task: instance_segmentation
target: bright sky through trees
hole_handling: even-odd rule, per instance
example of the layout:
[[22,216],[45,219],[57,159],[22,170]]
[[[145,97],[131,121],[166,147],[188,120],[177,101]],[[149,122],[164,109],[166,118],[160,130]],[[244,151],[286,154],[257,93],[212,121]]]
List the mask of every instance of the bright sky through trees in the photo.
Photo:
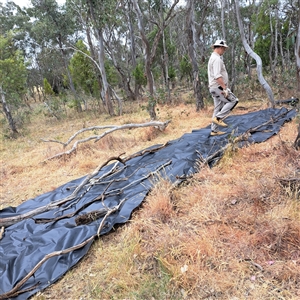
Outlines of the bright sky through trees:
[[[29,0],[10,0],[11,1],[15,3],[21,7],[25,7],[30,6],[31,1]],[[65,3],[65,0],[57,0],[58,3],[61,4]],[[5,3],[9,1],[9,0],[4,0],[0,0],[0,3]]]

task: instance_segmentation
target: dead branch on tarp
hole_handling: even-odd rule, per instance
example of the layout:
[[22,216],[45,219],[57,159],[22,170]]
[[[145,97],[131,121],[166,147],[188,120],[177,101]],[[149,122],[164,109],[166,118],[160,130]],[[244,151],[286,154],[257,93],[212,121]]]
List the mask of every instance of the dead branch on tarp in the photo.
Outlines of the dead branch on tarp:
[[39,283],[35,284],[34,286],[29,289],[21,290],[20,289],[28,280],[31,276],[33,276],[36,271],[49,259],[53,257],[62,255],[81,248],[88,244],[89,242],[93,241],[96,236],[97,235],[94,235],[89,238],[83,242],[77,245],[71,247],[64,250],[56,251],[48,254],[44,256],[44,258],[36,264],[34,268],[21,280],[16,285],[14,288],[9,291],[5,293],[0,295],[0,299],[7,299],[15,297],[20,294],[32,289],[36,288]]
[[0,241],[4,235],[5,228],[3,225],[0,230]]
[[126,198],[122,200],[121,200],[119,204],[118,205],[114,207],[109,209],[109,210],[103,218],[98,228],[96,236],[100,237],[101,231],[103,229],[106,219],[113,213],[119,210],[121,206],[127,199]]
[[129,180],[129,178],[135,174],[140,168],[136,168],[134,172],[129,176],[124,178],[115,179],[106,181],[101,181],[105,178],[109,177],[110,175],[114,175],[114,176],[119,172],[120,172],[126,168],[126,167],[125,163],[129,160],[136,157],[145,155],[147,153],[153,153],[165,147],[169,143],[165,143],[167,144],[160,145],[151,149],[147,149],[122,159],[124,166],[123,168],[117,168],[118,166],[118,161],[109,172],[104,174],[100,177],[96,178],[91,178],[87,184],[87,189],[77,198],[76,202],[72,202],[66,207],[60,210],[55,213],[56,214],[68,209],[72,206],[80,201],[80,200],[94,185],[99,184],[107,184],[106,188],[105,189],[102,194],[98,196],[94,199],[88,203],[86,207],[95,202],[101,199],[103,203],[105,197],[111,196],[115,196],[121,194],[125,188],[121,190],[109,191],[108,193],[107,191],[110,186],[111,185],[116,182]]
[[[104,208],[96,211],[96,213],[101,215],[106,213],[109,209],[104,202],[105,199],[111,196],[116,196],[124,193],[124,190],[128,188],[134,184],[136,184],[145,180],[151,176],[158,173],[162,169],[171,164],[172,160],[170,160],[158,167],[155,171],[151,172],[129,184],[120,189],[116,189],[108,191],[108,188],[114,183],[122,181],[127,181],[137,172],[141,169],[140,167],[135,169],[132,174],[126,177],[103,182],[99,182],[102,177],[97,178],[93,178],[87,185],[89,189],[93,186],[97,184],[105,184],[107,185],[104,190],[101,194],[90,201],[86,203],[75,211],[71,213],[55,218],[33,218],[36,224],[50,223],[58,221],[63,219],[70,218],[76,215],[81,211],[97,201],[101,200]],[[66,207],[54,213],[56,214],[68,209],[75,204],[81,199],[79,197],[74,204],[74,202],[71,203]],[[91,214],[95,217],[94,211],[86,214]],[[84,217],[87,217],[90,219],[88,215]],[[83,193],[86,194],[87,192]]]
[[63,250],[57,251],[55,251],[44,256],[44,258],[38,262],[32,270],[21,280],[16,284],[14,288],[9,291],[5,293],[0,295],[0,299],[7,299],[15,297],[18,295],[34,289],[39,285],[39,282],[37,283],[33,286],[29,288],[21,290],[20,289],[39,268],[48,260],[53,257],[63,255],[71,252],[81,248],[88,244],[88,243],[93,241],[96,237],[99,237],[103,228],[105,224],[106,219],[113,213],[119,210],[121,206],[126,200],[127,199],[122,199],[118,205],[112,208],[111,208],[107,211],[98,228],[97,233],[92,236],[81,243]]
[[50,203],[44,206],[37,208],[33,210],[17,216],[4,218],[0,218],[0,226],[2,226],[6,227],[14,224],[22,220],[30,218],[38,214],[46,212],[59,207],[63,204],[76,198],[76,197],[78,193],[84,185],[85,186],[90,180],[90,179],[97,175],[101,169],[105,166],[111,161],[116,160],[122,163],[124,162],[122,160],[119,155],[118,157],[112,157],[109,159],[104,163],[98,166],[92,173],[88,174],[72,193],[72,194],[62,199],[57,200]]
[[64,148],[70,144],[77,136],[85,132],[90,131],[106,129],[110,129],[101,134],[97,135],[90,136],[86,138],[75,141],[71,149],[67,151],[62,152],[55,155],[46,159],[45,161],[51,160],[57,158],[59,158],[63,156],[67,156],[76,151],[79,144],[85,143],[92,140],[98,141],[105,136],[115,131],[120,130],[136,128],[150,127],[154,127],[159,129],[160,131],[164,131],[165,129],[171,121],[169,120],[165,122],[153,121],[145,123],[135,124],[114,125],[100,126],[95,126],[81,129],[69,138],[67,142],[63,142],[56,140],[48,140],[42,139],[42,141],[47,142],[53,142],[62,144]]
[[[4,218],[0,218],[0,227],[7,227],[25,219],[31,218],[37,215],[60,207],[64,204],[75,200],[79,197],[80,200],[89,190],[92,186],[101,180],[111,175],[115,174],[119,171],[117,167],[120,162],[124,165],[129,160],[136,157],[145,155],[147,153],[153,153],[165,147],[168,143],[162,145],[136,153],[127,157],[123,159],[121,157],[124,153],[121,154],[117,157],[113,157],[109,158],[106,162],[98,166],[92,173],[88,174],[69,196],[52,202],[46,205],[17,216]],[[98,178],[94,178],[99,172],[102,168],[106,166],[110,162],[116,160],[117,162],[110,170]],[[57,221],[64,218],[64,215],[63,217],[52,219],[38,219],[34,221],[42,223],[44,222],[47,223],[53,221]],[[88,187],[82,194],[78,196],[78,194],[86,184]],[[100,199],[105,195],[105,190],[103,195],[99,195],[92,201],[96,201]],[[75,204],[72,202],[68,207]],[[127,185],[128,188],[131,184]],[[123,191],[119,191],[120,193]]]
[[204,159],[201,153],[197,151],[199,157],[198,159],[200,163],[200,165],[207,165],[215,158],[224,152],[230,147],[231,147],[233,143],[238,143],[244,141],[248,141],[252,133],[259,132],[266,132],[269,130],[261,130],[261,128],[267,125],[274,123],[287,114],[290,111],[287,111],[275,117],[273,115],[269,120],[255,127],[251,128],[250,127],[247,131],[233,139],[233,142],[227,144],[219,149],[214,153],[205,158]]

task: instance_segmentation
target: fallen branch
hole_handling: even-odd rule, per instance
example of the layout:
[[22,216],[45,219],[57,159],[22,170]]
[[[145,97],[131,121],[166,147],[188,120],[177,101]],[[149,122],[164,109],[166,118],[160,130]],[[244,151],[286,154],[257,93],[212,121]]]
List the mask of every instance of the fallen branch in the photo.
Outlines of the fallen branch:
[[27,282],[30,277],[34,275],[34,274],[42,265],[45,262],[49,259],[56,256],[62,255],[81,248],[88,244],[89,242],[93,241],[96,236],[97,235],[94,235],[90,237],[90,238],[79,244],[71,247],[64,250],[56,251],[49,254],[45,255],[43,259],[37,263],[35,267],[20,281],[19,281],[14,288],[7,292],[1,295],[0,294],[0,299],[9,299],[27,291],[36,288],[38,284],[36,284],[32,287],[30,289],[20,290],[19,289]]
[[[113,167],[106,173],[99,178],[92,180],[98,174],[100,170],[110,162],[116,160],[124,165],[127,161],[138,156],[142,156],[147,153],[153,153],[165,147],[168,143],[152,148],[144,150],[140,152],[134,154],[123,159],[121,157],[124,153],[121,154],[117,157],[112,157],[104,163],[100,165],[91,173],[87,175],[79,185],[75,189],[72,194],[62,199],[57,200],[50,203],[46,205],[25,213],[17,216],[4,218],[0,218],[0,227],[7,227],[25,219],[31,218],[39,214],[55,209],[68,202],[75,200],[79,192],[85,185],[89,184],[88,188],[78,197],[81,198],[89,191],[92,186],[102,179],[117,172],[116,168],[117,164]],[[42,223],[47,223],[52,221],[56,221],[65,217],[49,219],[37,219],[34,221]],[[105,194],[98,196],[93,201],[99,200]],[[130,183],[127,187],[131,185]]]
[[63,144],[64,148],[70,144],[78,135],[84,132],[105,129],[109,129],[101,134],[97,135],[90,136],[86,138],[75,141],[71,149],[67,151],[59,153],[51,157],[46,159],[45,161],[50,160],[64,156],[68,156],[76,150],[79,144],[87,142],[93,140],[98,141],[105,136],[115,131],[120,130],[136,128],[151,127],[151,126],[157,128],[161,131],[164,131],[165,129],[171,121],[169,120],[165,122],[154,121],[146,123],[136,124],[115,125],[99,126],[95,126],[87,128],[84,128],[78,131],[68,139],[68,141],[64,143],[57,140],[48,140],[42,139],[42,141],[47,142],[53,142]]
[[44,206],[37,208],[33,210],[17,216],[4,218],[0,218],[0,227],[4,226],[5,227],[12,225],[22,220],[30,218],[38,214],[46,212],[59,207],[63,204],[76,198],[77,195],[81,188],[87,184],[90,180],[92,178],[99,173],[99,171],[111,161],[113,160],[117,160],[123,163],[122,159],[120,157],[112,157],[107,161],[104,163],[100,165],[91,173],[86,176],[83,180],[77,187],[72,194],[62,199],[57,200],[50,203]]
[[4,235],[5,228],[3,225],[0,230],[0,241],[2,239]]
[[118,205],[114,207],[109,209],[109,210],[104,217],[101,222],[99,227],[98,228],[96,236],[97,235],[99,237],[104,226],[104,223],[108,217],[110,215],[115,212],[119,210],[120,206],[128,199],[124,198],[126,199],[121,200],[119,204]]
[[[273,117],[269,120],[264,123],[252,128],[250,128],[245,132],[239,136],[235,137],[233,141],[233,143],[238,143],[244,141],[248,141],[251,134],[260,131],[265,132],[268,130],[258,130],[261,128],[267,125],[274,123],[289,112],[290,111],[286,111],[275,118]],[[200,165],[207,165],[216,157],[232,146],[232,143],[229,143],[222,147],[217,151],[209,156],[205,158],[202,157],[201,153],[197,151],[199,156],[198,161],[199,159]]]
[[[98,228],[97,233],[92,236],[81,243],[63,250],[53,252],[46,255],[45,255],[43,259],[38,262],[35,266],[22,280],[18,282],[14,288],[7,292],[1,295],[0,294],[0,299],[7,299],[15,297],[18,295],[28,291],[31,290],[35,289],[39,284],[40,283],[37,283],[33,286],[29,288],[22,290],[20,290],[20,289],[37,270],[48,260],[53,257],[63,255],[81,248],[88,244],[88,243],[93,241],[95,238],[100,236],[101,231],[103,228],[105,224],[106,219],[113,213],[117,211],[124,202],[127,199],[123,199],[118,205],[112,208],[107,211]],[[102,215],[103,215],[103,211],[102,211],[98,213]]]

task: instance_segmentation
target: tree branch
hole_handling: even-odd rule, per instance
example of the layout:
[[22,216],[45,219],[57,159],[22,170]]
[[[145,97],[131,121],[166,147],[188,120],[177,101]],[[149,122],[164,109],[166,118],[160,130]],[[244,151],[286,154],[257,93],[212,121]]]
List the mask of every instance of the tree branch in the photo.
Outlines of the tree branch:
[[95,126],[87,128],[84,128],[78,131],[68,139],[68,141],[64,143],[56,140],[49,140],[41,139],[42,141],[47,142],[53,142],[63,144],[64,148],[68,145],[80,134],[87,131],[106,129],[110,129],[106,131],[99,135],[95,135],[88,137],[84,139],[77,140],[73,145],[71,149],[67,151],[59,153],[51,157],[46,159],[45,161],[69,155],[75,151],[76,151],[77,147],[79,144],[87,142],[91,140],[95,140],[95,142],[99,141],[100,139],[113,132],[119,130],[148,127],[152,126],[159,129],[160,131],[164,131],[165,129],[171,121],[167,120],[166,122],[153,121],[145,123],[135,124],[114,125],[100,126]]

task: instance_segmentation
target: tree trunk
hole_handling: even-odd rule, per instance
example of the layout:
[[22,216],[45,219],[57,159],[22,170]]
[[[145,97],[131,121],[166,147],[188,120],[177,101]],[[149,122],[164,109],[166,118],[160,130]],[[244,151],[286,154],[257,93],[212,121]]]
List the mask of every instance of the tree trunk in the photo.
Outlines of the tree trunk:
[[8,121],[9,125],[10,128],[13,134],[18,134],[18,132],[16,126],[15,121],[14,121],[8,106],[5,99],[5,93],[2,88],[2,86],[0,86],[1,101],[3,110],[6,117]]
[[224,14],[225,4],[225,0],[221,0],[221,16],[222,32],[222,37],[225,41],[226,39],[226,33],[224,19]]
[[269,98],[272,107],[276,107],[275,106],[274,96],[271,88],[267,82],[264,78],[262,72],[262,61],[260,57],[253,51],[247,42],[245,37],[243,25],[241,20],[241,16],[239,6],[239,2],[236,0],[235,1],[236,13],[238,25],[243,45],[247,53],[256,61],[257,65],[257,72],[259,81],[265,90]]
[[[95,53],[94,46],[92,42],[92,40],[89,26],[86,26],[86,32],[87,40],[89,45],[91,56],[95,62],[97,59]],[[99,71],[97,67],[94,67],[95,73],[96,73],[97,81],[99,87],[99,91],[103,90],[102,89],[101,74],[100,76]],[[86,22],[88,25],[88,20]],[[103,104],[104,102],[102,98]]]
[[101,29],[94,29],[97,33],[98,45],[98,59],[100,70],[102,81],[102,89],[101,93],[103,100],[104,98],[105,105],[110,116],[113,116],[114,114],[111,98],[109,91],[109,85],[107,79],[105,68],[105,53],[104,48],[103,35]]
[[273,29],[272,18],[272,11],[270,11],[270,21],[271,39],[271,43],[269,51],[270,67],[271,65],[272,80],[275,84],[277,76],[276,65],[277,67],[278,50],[278,9],[279,8],[275,7],[275,25]]
[[[130,50],[132,64],[132,68],[135,69],[137,65],[136,60],[136,46],[135,35],[133,27],[132,17],[131,16],[133,11],[132,4],[129,0],[128,3],[128,9],[127,11],[125,7],[124,10],[127,18],[129,31],[130,39],[130,46],[131,52]],[[135,81],[134,83],[134,91],[133,100],[135,100],[138,98],[139,92],[139,86]],[[131,90],[129,85],[130,83],[128,80],[128,91],[129,89]]]
[[[296,75],[297,83],[297,87],[298,93],[300,90],[300,11],[298,8],[298,26],[296,39],[295,50],[296,68]],[[298,7],[300,7],[300,0],[298,0]]]
[[[151,119],[155,120],[156,118],[155,105],[156,107],[156,101],[154,93],[155,90],[153,74],[152,75],[151,67],[156,55],[156,51],[160,39],[164,30],[169,24],[172,19],[176,14],[176,12],[173,14],[174,9],[180,0],[174,0],[172,5],[168,12],[166,12],[163,23],[161,19],[161,24],[157,25],[158,30],[155,36],[151,47],[150,43],[147,37],[144,28],[147,26],[144,26],[143,21],[144,18],[139,6],[137,0],[132,0],[133,6],[135,10],[137,18],[139,32],[142,40],[145,53],[145,73],[147,78],[147,82],[150,96],[149,95],[148,109]],[[156,19],[148,23],[157,23]]]
[[82,112],[82,108],[81,105],[80,100],[75,89],[71,75],[69,70],[67,61],[65,52],[63,48],[63,44],[60,37],[58,39],[59,47],[61,52],[64,65],[64,67],[66,71],[69,82],[69,85],[72,92],[74,96],[76,105],[76,108],[78,112]]
[[169,63],[167,50],[166,48],[165,37],[164,30],[162,34],[163,50],[163,58],[162,56],[163,66],[164,72],[163,72],[165,76],[164,75],[164,80],[165,86],[167,93],[167,102],[170,102],[170,82],[168,68]]
[[188,47],[188,52],[189,56],[192,66],[193,80],[193,84],[194,94],[196,98],[196,111],[198,111],[204,108],[204,104],[203,97],[201,91],[201,83],[199,79],[199,71],[197,62],[196,57],[196,50],[195,52],[196,44],[196,34],[194,18],[194,1],[192,0],[188,0],[187,3],[187,17],[186,21],[187,25]]
[[95,14],[94,15],[93,2],[90,0],[88,1],[90,10],[91,18],[93,22],[95,35],[97,39],[98,45],[98,59],[99,67],[101,75],[102,85],[101,96],[105,104],[107,110],[110,116],[116,115],[114,113],[114,112],[110,94],[109,89],[109,85],[107,79],[105,68],[105,57],[104,44],[102,28],[97,28],[97,24]]
[[155,107],[156,105],[154,97],[154,81],[153,76],[151,70],[151,49],[150,44],[147,38],[144,30],[143,17],[139,6],[137,2],[137,0],[132,0],[133,5],[136,13],[138,23],[138,27],[141,38],[143,42],[145,53],[145,71],[147,79],[147,83],[149,92],[148,110],[151,120],[155,120],[157,116],[156,117]]

